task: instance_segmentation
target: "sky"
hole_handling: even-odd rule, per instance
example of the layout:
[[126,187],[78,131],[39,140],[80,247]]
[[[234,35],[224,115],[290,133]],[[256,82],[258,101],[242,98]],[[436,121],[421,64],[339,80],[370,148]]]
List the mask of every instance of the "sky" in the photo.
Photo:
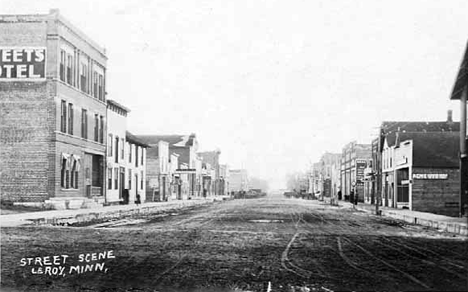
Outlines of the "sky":
[[0,14],[47,13],[52,8],[58,8],[61,14],[95,41],[106,48],[108,59],[107,96],[131,109],[128,119],[128,129],[135,134],[196,134],[202,151],[220,149],[222,162],[233,168],[246,168],[250,175],[269,180],[271,187],[283,187],[287,173],[305,170],[325,152],[339,152],[348,142],[370,143],[376,136],[378,125],[385,120],[445,120],[449,109],[453,110],[455,120],[459,120],[459,104],[449,98],[468,38],[468,0],[361,1],[341,0],[330,1],[294,0],[118,0],[108,1],[86,0],[46,0],[42,1],[0,0]]

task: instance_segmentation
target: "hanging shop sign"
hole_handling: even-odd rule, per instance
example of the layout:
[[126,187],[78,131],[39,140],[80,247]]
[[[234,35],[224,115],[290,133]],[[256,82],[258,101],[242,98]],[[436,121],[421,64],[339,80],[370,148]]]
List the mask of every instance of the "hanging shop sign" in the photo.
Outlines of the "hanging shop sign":
[[42,47],[0,47],[0,81],[18,81],[25,80],[23,81],[45,80],[46,74],[46,48]]
[[413,173],[413,179],[430,180],[443,180],[448,179],[448,174],[444,173]]

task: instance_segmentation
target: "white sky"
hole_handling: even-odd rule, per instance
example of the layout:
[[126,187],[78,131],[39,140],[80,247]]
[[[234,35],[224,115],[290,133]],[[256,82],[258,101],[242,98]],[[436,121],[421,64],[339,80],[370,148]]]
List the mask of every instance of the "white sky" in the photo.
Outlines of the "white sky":
[[449,97],[468,37],[468,0],[444,1],[434,0],[398,1],[226,0],[174,0],[52,1],[0,0],[0,13],[48,13],[49,8],[56,8],[76,26],[106,48],[108,53],[108,98],[117,100],[131,109],[128,122],[129,130],[137,134],[197,134],[202,150],[221,148],[223,161],[235,168],[243,166],[253,175],[276,182],[273,187],[279,186],[288,172],[307,169],[309,162],[316,162],[325,151],[340,152],[344,145],[353,140],[369,144],[382,120],[445,120],[447,109],[454,109],[454,119],[459,120],[459,104]]

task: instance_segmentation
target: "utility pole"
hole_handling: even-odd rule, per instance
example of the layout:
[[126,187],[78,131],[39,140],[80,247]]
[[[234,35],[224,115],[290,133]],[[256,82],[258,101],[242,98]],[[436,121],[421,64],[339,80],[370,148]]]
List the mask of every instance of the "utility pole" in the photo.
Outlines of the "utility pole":
[[466,138],[467,136],[467,104],[468,84],[466,84],[461,96],[460,101],[461,108],[460,109],[460,216],[468,216],[468,158]]

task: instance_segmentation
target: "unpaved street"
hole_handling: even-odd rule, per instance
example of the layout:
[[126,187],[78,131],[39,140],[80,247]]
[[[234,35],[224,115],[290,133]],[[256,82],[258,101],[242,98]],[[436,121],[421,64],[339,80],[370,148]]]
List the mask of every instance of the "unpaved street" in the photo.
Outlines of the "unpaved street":
[[[270,287],[271,291],[335,291],[339,290],[370,291],[423,291],[466,291],[468,271],[466,242],[462,237],[367,214],[347,208],[329,206],[317,201],[275,198],[228,201],[181,211],[109,222],[94,222],[88,226],[60,227],[29,227],[1,228],[2,291],[237,291],[265,291]],[[68,261],[60,265],[66,269],[63,275],[32,274],[32,269],[41,266],[37,264],[20,266],[21,258],[60,255],[69,255]],[[79,273],[69,267],[81,264],[79,255],[97,253],[111,250],[114,256],[96,261],[105,263],[106,271],[96,270]]]

